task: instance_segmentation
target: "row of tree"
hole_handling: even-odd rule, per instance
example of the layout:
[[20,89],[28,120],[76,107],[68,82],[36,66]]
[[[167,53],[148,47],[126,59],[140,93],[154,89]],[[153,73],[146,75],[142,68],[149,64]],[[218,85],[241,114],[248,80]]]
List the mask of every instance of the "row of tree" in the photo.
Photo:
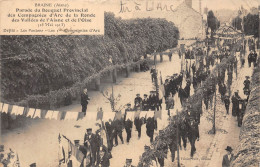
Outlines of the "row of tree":
[[[188,108],[183,108],[181,112],[176,116],[172,117],[170,122],[168,126],[163,130],[163,133],[159,134],[155,141],[151,144],[151,148],[149,151],[145,151],[142,155],[139,161],[138,167],[147,167],[152,166],[152,161],[156,159],[157,158],[163,158],[161,157],[167,158],[167,153],[166,155],[164,151],[163,153],[163,148],[168,145],[169,147],[173,142],[176,146],[175,152],[176,150],[177,152],[177,145],[180,144],[176,141],[179,137],[175,136],[180,133],[178,129],[178,127],[185,125],[185,119],[187,116],[187,112],[189,111],[191,116],[193,115],[197,115],[198,111],[202,111],[202,101],[208,96],[206,91],[204,90],[209,90],[213,87],[216,87],[218,80],[220,76],[218,76],[219,71],[224,71],[228,70],[230,64],[233,64],[235,60],[235,50],[239,47],[240,47],[242,40],[239,40],[233,49],[231,54],[230,56],[225,58],[218,64],[216,66],[211,73],[203,83],[200,87],[197,88],[194,94],[187,99],[187,104],[192,104],[188,110],[186,109]],[[213,119],[213,118],[208,119],[212,122],[213,126],[214,129],[215,127],[215,123]],[[209,112],[211,116],[213,113]],[[192,146],[191,148],[191,153],[192,151]],[[208,110],[211,111],[213,110]]]
[[155,19],[149,18],[139,19],[123,20],[120,18],[115,18],[114,14],[110,13],[105,13],[105,35],[99,36],[8,36],[1,36],[1,55],[1,97],[7,101],[14,102],[22,100],[31,95],[44,95],[51,91],[58,91],[64,89],[68,89],[73,85],[80,83],[90,77],[107,67],[124,64],[137,61],[149,54],[166,50],[178,46],[179,31],[172,22],[169,22],[164,19]]
[[[254,14],[250,14],[249,12],[249,14],[243,17],[244,24],[243,22],[242,24],[242,18],[238,16],[233,19],[232,22],[232,26],[236,28],[237,30],[241,30],[242,31],[243,29],[244,27],[244,33],[247,35],[253,35],[254,37],[258,37],[259,35],[259,15]],[[243,26],[243,28],[241,27]]]

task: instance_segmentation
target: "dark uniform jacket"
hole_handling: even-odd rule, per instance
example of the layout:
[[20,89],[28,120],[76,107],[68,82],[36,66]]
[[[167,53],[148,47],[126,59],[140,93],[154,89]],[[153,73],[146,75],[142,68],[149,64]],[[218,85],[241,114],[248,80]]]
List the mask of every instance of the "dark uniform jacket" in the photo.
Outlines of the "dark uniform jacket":
[[233,154],[232,153],[229,161],[228,156],[227,154],[223,156],[222,165],[222,167],[230,167],[230,162],[231,162],[233,158]]
[[88,96],[88,94],[82,93],[81,96],[81,105],[87,105],[88,104],[88,100],[90,100]]

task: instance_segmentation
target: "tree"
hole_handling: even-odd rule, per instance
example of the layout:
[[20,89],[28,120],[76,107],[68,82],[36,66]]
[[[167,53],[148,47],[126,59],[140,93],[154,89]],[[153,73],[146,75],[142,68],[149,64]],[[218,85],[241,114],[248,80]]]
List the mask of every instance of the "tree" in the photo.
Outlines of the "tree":
[[259,15],[255,15],[249,14],[248,15],[244,17],[244,31],[246,35],[254,35],[254,37],[258,37],[259,33]]
[[211,9],[208,13],[207,18],[207,23],[209,28],[210,26],[210,28],[213,33],[219,28],[220,24],[220,23],[216,17],[215,16],[212,10]]
[[232,20],[232,26],[236,28],[238,30],[242,30],[242,19],[238,16]]

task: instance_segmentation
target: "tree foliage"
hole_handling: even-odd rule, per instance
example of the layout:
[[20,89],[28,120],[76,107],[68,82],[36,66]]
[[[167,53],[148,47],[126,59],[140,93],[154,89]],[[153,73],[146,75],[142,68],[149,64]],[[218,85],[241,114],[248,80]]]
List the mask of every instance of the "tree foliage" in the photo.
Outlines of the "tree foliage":
[[207,23],[209,28],[210,26],[211,31],[214,32],[218,29],[220,25],[220,21],[216,18],[212,10],[211,9],[208,13],[207,18]]
[[114,14],[110,13],[105,13],[105,36],[1,36],[1,62],[2,66],[1,75],[1,97],[8,101],[19,101],[32,96],[36,98],[34,95],[43,95],[48,94],[46,101],[51,98],[54,101],[60,101],[69,94],[75,94],[74,90],[70,89],[74,84],[79,88],[86,79],[96,75],[101,71],[111,66],[122,65],[130,62],[137,61],[143,56],[151,53],[165,50],[176,47],[179,36],[178,30],[171,21],[169,22],[164,19],[155,19],[149,18],[139,19],[123,20],[120,18],[115,18]]
[[232,26],[236,28],[238,30],[242,30],[242,19],[241,18],[237,16],[238,17],[235,17],[232,21]]
[[248,15],[244,17],[244,31],[246,35],[253,35],[254,37],[258,37],[259,35],[259,15],[253,15],[249,13]]

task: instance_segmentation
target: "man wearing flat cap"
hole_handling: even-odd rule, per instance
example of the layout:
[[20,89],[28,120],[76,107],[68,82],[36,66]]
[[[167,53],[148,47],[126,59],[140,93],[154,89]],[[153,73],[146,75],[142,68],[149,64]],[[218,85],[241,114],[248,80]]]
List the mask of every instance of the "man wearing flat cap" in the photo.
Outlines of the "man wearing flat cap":
[[241,100],[241,98],[238,93],[239,93],[238,89],[234,94],[231,99],[232,103],[232,116],[237,116],[239,108],[239,100]]
[[230,167],[230,164],[233,158],[233,154],[232,153],[233,149],[229,146],[228,145],[226,149],[225,149],[227,152],[228,153],[223,156],[222,164],[222,167]]
[[134,105],[135,111],[137,109],[141,109],[142,101],[142,97],[141,99],[139,92],[137,95],[136,93],[136,98],[134,100]]
[[132,163],[132,159],[126,159],[126,163],[125,163],[124,167],[133,167],[135,166],[131,165]]
[[144,94],[144,97],[142,101],[142,110],[144,111],[148,111],[149,109],[149,102],[147,96],[147,94]]

